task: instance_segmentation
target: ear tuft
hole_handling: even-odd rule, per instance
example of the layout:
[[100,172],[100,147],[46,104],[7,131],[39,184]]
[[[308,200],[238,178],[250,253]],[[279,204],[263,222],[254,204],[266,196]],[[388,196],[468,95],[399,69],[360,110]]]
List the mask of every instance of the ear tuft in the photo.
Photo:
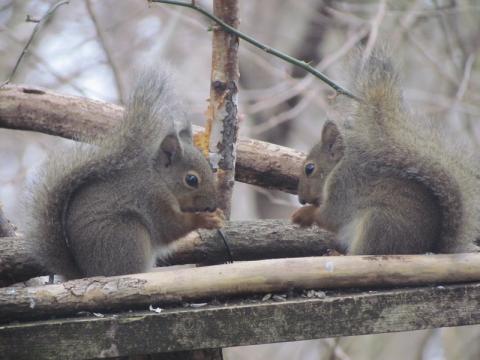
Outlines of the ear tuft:
[[157,158],[163,159],[163,163],[166,168],[182,156],[182,148],[179,139],[176,135],[167,135],[163,140],[160,145],[159,154],[157,154]]
[[344,144],[343,137],[340,132],[336,124],[331,121],[326,121],[323,127],[321,139],[322,143],[322,147],[327,150],[330,155],[332,159],[338,161],[343,156],[344,152]]

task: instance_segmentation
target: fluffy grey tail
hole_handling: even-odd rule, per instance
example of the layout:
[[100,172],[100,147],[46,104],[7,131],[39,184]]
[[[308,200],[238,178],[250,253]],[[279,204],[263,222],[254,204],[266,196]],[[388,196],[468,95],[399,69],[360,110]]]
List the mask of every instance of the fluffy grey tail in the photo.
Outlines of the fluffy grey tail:
[[148,69],[140,73],[128,103],[123,121],[118,127],[114,128],[112,134],[99,145],[113,150],[110,151],[123,151],[125,155],[134,154],[139,150],[156,151],[162,139],[168,134],[176,134],[186,141],[191,141],[192,132],[190,123],[186,118],[184,108],[173,86],[174,79],[172,73],[167,69],[158,70]]
[[358,59],[353,78],[356,92],[364,101],[352,104],[353,131],[348,131],[350,143],[357,147],[354,151],[364,153],[369,162],[366,166],[376,173],[411,179],[420,182],[433,192],[437,199],[442,213],[442,233],[437,250],[441,252],[457,252],[471,249],[473,242],[478,235],[478,207],[474,201],[479,198],[474,188],[480,185],[478,179],[469,168],[473,165],[468,163],[463,153],[459,153],[446,144],[440,133],[431,122],[419,116],[412,115],[404,105],[398,79],[398,73],[386,49],[375,49],[365,61]]

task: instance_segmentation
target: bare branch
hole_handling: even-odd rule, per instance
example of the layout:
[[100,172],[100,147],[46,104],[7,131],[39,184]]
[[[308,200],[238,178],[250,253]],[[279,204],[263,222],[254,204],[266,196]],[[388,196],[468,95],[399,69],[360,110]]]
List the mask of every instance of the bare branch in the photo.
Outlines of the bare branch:
[[15,65],[7,79],[0,85],[0,88],[6,85],[12,80],[15,75],[24,56],[27,52],[29,47],[33,41],[36,35],[45,22],[48,20],[59,7],[65,4],[69,4],[68,0],[64,1],[61,1],[53,5],[46,13],[37,23],[34,28],[30,37],[24,47],[20,55],[17,60]]
[[[333,235],[318,228],[300,228],[284,220],[262,220],[260,221],[240,221],[228,222],[222,230],[231,256],[234,261],[245,261],[275,258],[313,256],[320,256],[326,254],[329,247],[333,242]],[[209,231],[204,230],[192,233],[175,243],[173,253],[167,258],[162,258],[157,261],[158,266],[190,264],[200,264],[207,265],[223,263],[227,261],[227,251],[221,235],[216,231]],[[48,274],[36,261],[30,249],[31,240],[20,237],[5,237],[0,239],[0,287]]]
[[385,15],[387,6],[386,4],[386,0],[380,0],[378,11],[376,15],[371,22],[370,31],[368,38],[367,43],[364,50],[362,58],[362,62],[365,62],[368,57],[370,56],[373,49],[375,45],[378,35],[379,30]]
[[114,277],[99,277],[80,279],[52,285],[22,288],[0,288],[0,321],[39,318],[53,315],[60,316],[86,311],[98,312],[125,309],[146,308],[151,304],[163,304],[210,299],[217,296],[230,296],[277,292],[286,292],[292,289],[327,289],[402,286],[429,284],[444,284],[476,281],[480,281],[480,253],[470,253],[468,254],[371,256],[338,256],[264,260],[194,268],[181,269]]
[[[212,64],[210,97],[209,102],[207,131],[209,135],[209,143],[208,150],[210,163],[216,173],[219,192],[219,206],[229,219],[231,207],[231,199],[234,184],[238,125],[238,102],[237,98],[239,73],[238,64],[238,40],[237,36],[218,27],[213,29],[212,46]],[[214,12],[217,17],[234,28],[238,26],[238,7],[237,0],[213,0]]]
[[[22,130],[36,131],[78,140],[87,139],[106,131],[117,123],[123,115],[123,108],[116,105],[74,96],[61,95],[39,87],[7,85],[0,90],[0,127]],[[296,193],[300,168],[304,158],[304,154],[292,149],[256,140],[240,137],[237,145],[237,160],[235,168],[235,180],[267,188]],[[204,130],[199,127],[194,127],[194,132],[198,133]]]
[[195,2],[188,2],[168,0],[147,0],[150,2],[155,2],[181,6],[193,9],[199,12],[221,26],[222,28],[264,51],[277,57],[310,73],[334,89],[339,94],[344,95],[356,100],[361,100],[349,91],[337,84],[321,72],[304,61],[298,60],[264,44],[241,32],[197,5]]
[[124,98],[124,92],[121,80],[120,72],[117,65],[113,59],[112,55],[107,44],[106,36],[100,25],[90,0],[85,0],[86,9],[90,17],[93,24],[100,44],[103,50],[108,63],[113,73],[115,81],[119,102],[123,104]]

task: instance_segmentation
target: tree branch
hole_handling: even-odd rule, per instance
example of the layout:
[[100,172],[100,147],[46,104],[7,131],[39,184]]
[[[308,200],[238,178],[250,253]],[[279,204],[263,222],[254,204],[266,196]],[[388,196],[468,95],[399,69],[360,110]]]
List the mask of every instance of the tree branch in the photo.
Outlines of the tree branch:
[[[27,86],[8,85],[0,89],[0,127],[22,130],[31,130],[78,140],[87,139],[106,131],[117,123],[123,115],[123,107],[111,104],[79,97],[58,94],[42,88]],[[298,181],[298,176],[305,154],[292,149],[261,141],[239,137],[237,149],[237,159],[235,171],[235,180],[267,188],[296,193]],[[204,128],[194,127],[195,132],[200,132]]]
[[69,4],[69,0],[63,1],[58,2],[51,6],[44,16],[38,21],[33,30],[19,57],[18,58],[15,65],[7,79],[0,85],[0,88],[9,83],[15,75],[24,56],[28,51],[29,46],[30,46],[39,30],[44,24],[59,7],[65,4]]
[[337,84],[321,72],[304,61],[299,60],[292,57],[266,45],[258,41],[236,29],[197,5],[195,1],[188,2],[167,0],[147,0],[150,2],[162,3],[190,8],[204,15],[219,25],[224,29],[260,49],[304,70],[318,78],[332,88],[339,94],[344,95],[356,100],[361,100],[349,91]]
[[63,316],[83,311],[97,312],[147,308],[151,304],[160,305],[230,296],[289,291],[293,289],[318,289],[363,288],[468,282],[480,280],[480,253],[433,255],[360,256],[317,257],[265,260],[166,271],[115,277],[97,277],[74,280],[59,284],[22,288],[0,288],[0,321],[43,318],[50,316]]
[[[209,143],[208,150],[210,163],[217,176],[219,206],[223,211],[227,219],[230,217],[231,201],[234,186],[238,125],[238,107],[237,100],[239,71],[238,66],[238,37],[231,33],[218,29],[214,29],[212,40],[212,59],[211,82],[208,116],[207,133],[209,133]],[[235,29],[238,25],[238,7],[237,0],[214,0],[213,5],[215,14]]]
[[90,17],[97,35],[99,44],[102,48],[107,61],[112,71],[116,86],[119,103],[123,103],[125,99],[124,96],[124,92],[122,84],[122,79],[117,65],[113,59],[111,52],[108,47],[107,42],[106,36],[100,25],[92,5],[91,0],[85,0],[86,9]]
[[[328,250],[328,245],[333,243],[333,235],[317,228],[299,228],[284,220],[263,220],[261,221],[248,221],[228,222],[222,230],[231,255],[234,261],[244,261],[274,258],[314,256],[324,255]],[[169,257],[158,261],[158,265],[203,264],[208,265],[225,263],[228,258],[226,249],[220,234],[216,231],[203,231],[193,232],[176,243],[174,253]],[[0,287],[48,274],[36,261],[30,249],[30,240],[19,237],[0,238]]]

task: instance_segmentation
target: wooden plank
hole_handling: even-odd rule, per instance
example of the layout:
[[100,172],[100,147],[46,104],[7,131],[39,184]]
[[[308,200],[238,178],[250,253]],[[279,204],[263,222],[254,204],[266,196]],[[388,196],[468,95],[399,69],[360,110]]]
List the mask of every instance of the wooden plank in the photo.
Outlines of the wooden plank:
[[159,313],[149,312],[138,312],[107,315],[102,318],[94,317],[72,318],[6,325],[0,326],[0,355],[10,359],[77,359],[177,351],[205,348],[222,347],[324,338],[332,337],[415,330],[430,328],[480,324],[480,283],[440,286],[435,286],[364,292],[327,292],[325,298],[309,299],[294,297],[283,302],[243,300],[230,301],[222,305],[208,305],[202,308],[176,308],[166,309]]
[[[119,121],[123,113],[123,108],[116,105],[84,98],[59,94],[43,88],[25,85],[7,85],[0,89],[0,127],[22,130],[29,130],[80,140],[106,131]],[[305,155],[299,151],[261,141],[244,138],[238,138],[237,157],[235,180],[259,186],[285,191],[291,193],[296,193],[297,189],[299,171]],[[194,126],[194,132],[204,131],[202,127]]]

